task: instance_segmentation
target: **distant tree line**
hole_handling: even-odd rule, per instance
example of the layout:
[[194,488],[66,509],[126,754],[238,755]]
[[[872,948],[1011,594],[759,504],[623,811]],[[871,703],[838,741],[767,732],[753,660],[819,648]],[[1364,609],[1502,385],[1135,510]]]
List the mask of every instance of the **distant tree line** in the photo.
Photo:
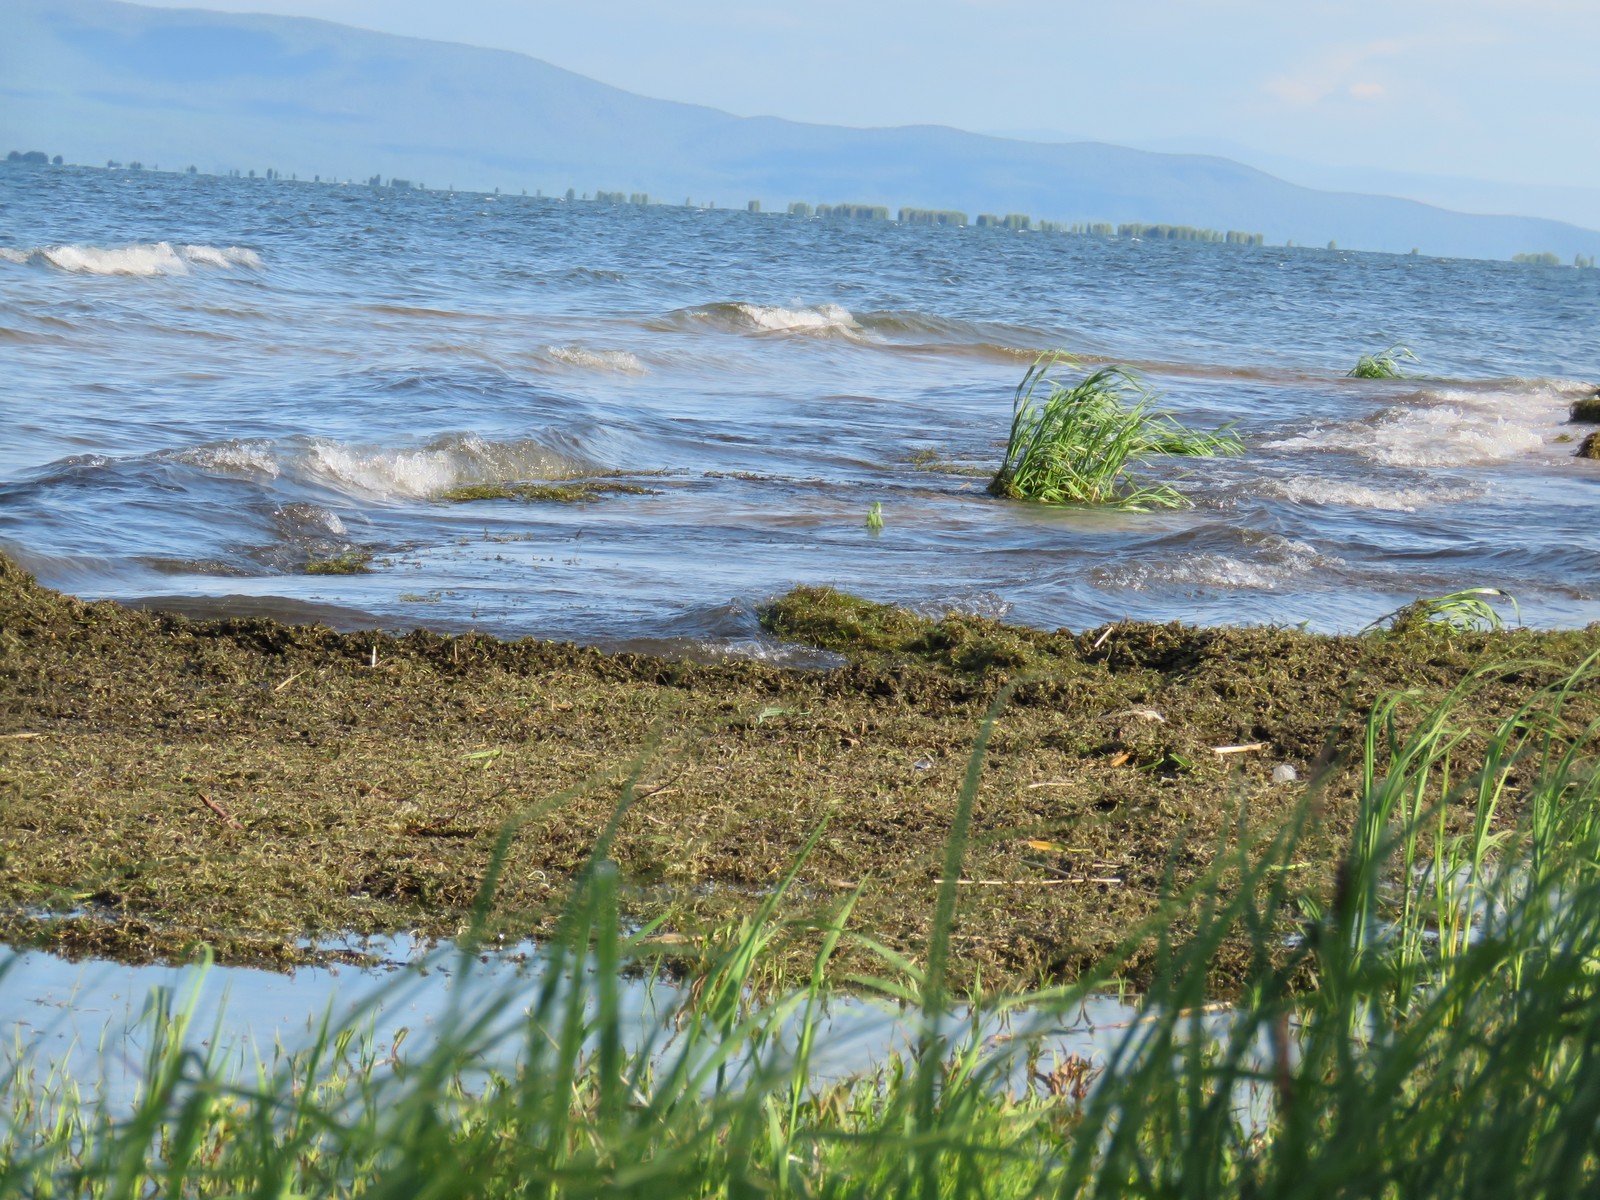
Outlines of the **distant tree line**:
[[[1510,260],[1515,264],[1558,267],[1562,265],[1560,257],[1552,252],[1515,253]],[[1572,266],[1578,269],[1594,269],[1596,260],[1594,256],[1585,256],[1581,254],[1574,254]]]
[[1264,244],[1264,235],[1259,233],[1248,233],[1230,230],[1225,232],[1212,229],[1168,224],[1123,224],[1118,227],[1118,236],[1146,240],[1159,240],[1260,246]]
[[889,211],[886,206],[881,206],[854,204],[840,204],[834,205],[820,204],[815,207],[815,216],[819,218],[836,218],[870,220],[889,220]]
[[42,151],[37,150],[23,151],[11,150],[7,156],[7,162],[34,165],[63,165],[63,159],[61,155],[56,155],[52,158]]
[[899,223],[909,225],[967,226],[968,222],[967,213],[956,210],[943,210],[902,207],[898,213]]

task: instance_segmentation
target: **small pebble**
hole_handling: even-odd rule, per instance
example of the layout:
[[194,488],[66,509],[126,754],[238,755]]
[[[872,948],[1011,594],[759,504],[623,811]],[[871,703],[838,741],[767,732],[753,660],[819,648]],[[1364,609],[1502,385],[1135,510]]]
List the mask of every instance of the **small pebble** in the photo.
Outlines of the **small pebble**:
[[1292,765],[1285,763],[1277,766],[1272,771],[1271,778],[1274,783],[1284,783],[1297,781],[1299,777],[1297,769]]

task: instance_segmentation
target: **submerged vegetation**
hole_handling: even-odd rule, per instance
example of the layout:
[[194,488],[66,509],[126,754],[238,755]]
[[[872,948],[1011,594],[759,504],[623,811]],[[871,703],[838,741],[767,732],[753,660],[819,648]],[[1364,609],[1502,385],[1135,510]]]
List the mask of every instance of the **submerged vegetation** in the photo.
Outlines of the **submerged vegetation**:
[[1396,344],[1376,354],[1361,356],[1354,368],[1347,372],[1347,377],[1367,379],[1402,379],[1407,378],[1398,365],[1403,361],[1417,361],[1416,355],[1407,347]]
[[652,489],[638,485],[606,480],[582,479],[559,482],[499,482],[456,486],[438,494],[437,499],[452,503],[463,503],[490,500],[514,500],[530,503],[575,503],[596,500],[611,495],[656,495]]
[[1189,430],[1155,406],[1161,397],[1125,367],[1109,366],[1092,372],[1069,386],[1049,373],[1059,365],[1072,365],[1072,359],[1058,353],[1040,356],[1029,369],[1014,394],[1012,422],[1004,459],[988,487],[991,495],[1054,504],[1072,504],[1130,509],[1179,508],[1189,503],[1177,489],[1168,484],[1140,484],[1129,475],[1129,467],[1157,455],[1208,456],[1243,452],[1242,442],[1226,428],[1211,433]]
[[[1155,905],[1066,986],[978,992],[967,1023],[945,1019],[962,943],[993,934],[961,896],[984,845],[985,790],[1021,690],[1005,686],[988,703],[938,816],[941,836],[918,945],[895,953],[861,910],[870,888],[864,876],[802,922],[783,915],[835,827],[819,819],[746,914],[704,941],[694,986],[678,991],[640,1035],[623,1015],[618,973],[651,964],[656,927],[626,936],[618,833],[651,792],[636,762],[595,835],[573,858],[547,946],[548,970],[531,986],[506,987],[484,1013],[459,1009],[414,1051],[363,1038],[361,1021],[321,1029],[309,1050],[230,1072],[228,1048],[191,1038],[189,1011],[158,995],[147,1014],[148,1052],[138,1095],[121,1099],[24,1057],[0,1079],[0,1192],[34,1195],[579,1196],[1098,1197],[1562,1197],[1592,1194],[1600,1181],[1600,1102],[1592,1062],[1600,1027],[1600,797],[1593,657],[1538,683],[1525,662],[1481,666],[1426,704],[1410,691],[1382,695],[1359,722],[1355,799],[1338,817],[1328,810],[1333,758],[1296,802],[1273,813],[1239,793],[1204,869],[1184,882],[1174,876],[1196,838],[1174,842]],[[817,1065],[832,963],[852,948],[866,956],[857,984],[902,1005],[914,1029],[910,1050],[840,1079]],[[535,803],[500,825],[465,921],[454,974],[469,977],[491,930],[498,889],[517,874],[520,831],[550,809]],[[1141,955],[1149,955],[1138,1018],[1099,1035],[1090,1054],[1065,1052],[1050,1031],[1077,1026],[1082,1002]],[[1211,1005],[1207,968],[1229,953],[1241,963],[1237,1004]],[[1486,696],[1510,677],[1518,697],[1508,713],[1490,718]],[[798,970],[785,971],[779,949],[800,940],[808,949]],[[750,998],[772,971],[786,981],[758,1006]]]
[[371,563],[374,557],[371,551],[360,548],[353,548],[325,557],[308,560],[303,569],[306,574],[319,575],[349,575],[369,573]]

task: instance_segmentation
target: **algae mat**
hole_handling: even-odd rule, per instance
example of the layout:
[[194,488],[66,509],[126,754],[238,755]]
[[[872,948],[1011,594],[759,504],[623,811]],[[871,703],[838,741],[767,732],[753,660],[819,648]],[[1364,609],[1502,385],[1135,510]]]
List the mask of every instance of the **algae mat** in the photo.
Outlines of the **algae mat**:
[[[1524,662],[1478,681],[1470,710],[1489,721],[1600,648],[1600,631],[1461,633],[1424,625],[1366,637],[1322,637],[1291,630],[1118,624],[1078,634],[1037,632],[955,615],[936,622],[820,589],[801,589],[773,603],[764,620],[778,636],[843,652],[849,665],[815,673],[745,662],[705,665],[526,640],[336,632],[257,619],[205,622],[77,600],[44,589],[0,556],[0,939],[134,961],[182,958],[206,941],[221,961],[291,965],[314,956],[302,942],[320,935],[413,929],[443,937],[463,929],[501,835],[510,844],[491,916],[494,932],[516,940],[550,929],[568,882],[631,787],[613,847],[631,921],[657,921],[657,943],[691,969],[698,949],[751,914],[820,826],[821,836],[779,909],[786,928],[765,965],[775,976],[804,967],[821,923],[859,886],[851,927],[918,961],[932,913],[946,837],[979,723],[1001,689],[1013,686],[984,759],[952,953],[957,983],[1022,984],[1077,977],[1207,869],[1235,838],[1308,812],[1303,887],[1331,886],[1331,846],[1353,816],[1365,714],[1377,697],[1403,687],[1436,701],[1485,663]],[[837,972],[878,968],[871,950],[847,938]],[[1273,782],[1282,764],[1319,783],[1308,809],[1306,782]],[[1590,693],[1576,697],[1573,721],[1592,720],[1600,706]],[[1242,966],[1224,956],[1213,968],[1223,992]],[[1136,984],[1149,956],[1136,951],[1125,971]]]

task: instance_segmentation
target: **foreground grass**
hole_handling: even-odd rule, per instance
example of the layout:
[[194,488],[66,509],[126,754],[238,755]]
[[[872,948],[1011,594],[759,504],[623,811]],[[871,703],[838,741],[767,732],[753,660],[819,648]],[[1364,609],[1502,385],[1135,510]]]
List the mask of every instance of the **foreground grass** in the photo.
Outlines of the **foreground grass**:
[[[1600,772],[1596,768],[1597,723],[1573,705],[1597,684],[1593,658],[1546,686],[1528,688],[1511,715],[1485,724],[1477,701],[1510,667],[1476,673],[1419,713],[1410,694],[1387,695],[1364,721],[1359,808],[1336,848],[1338,887],[1330,894],[1303,886],[1308,831],[1320,821],[1315,788],[1289,821],[1258,824],[1241,804],[1228,849],[1075,986],[979,996],[984,1011],[1024,1010],[1039,1029],[1069,1018],[1088,990],[1147,937],[1160,948],[1140,1020],[1096,1061],[1029,1061],[1027,1037],[1000,1045],[941,1030],[960,889],[986,757],[1010,696],[1000,693],[980,729],[952,810],[927,943],[913,961],[856,932],[860,889],[836,903],[821,928],[808,983],[759,1008],[749,1005],[750,984],[780,929],[778,906],[823,835],[816,830],[776,889],[708,952],[703,976],[642,1047],[625,1046],[616,972],[645,952],[644,939],[620,936],[613,835],[639,797],[631,780],[575,877],[550,946],[553,968],[533,996],[508,992],[490,1013],[445,1024],[437,1044],[407,1060],[382,1060],[349,1029],[327,1029],[312,1050],[241,1079],[222,1073],[211,1050],[187,1049],[184,1014],[158,1004],[143,1093],[121,1110],[24,1065],[5,1082],[0,1192],[44,1196],[759,1196],[1520,1197],[1593,1195],[1600,1172]],[[917,1051],[844,1083],[819,1078],[810,1065],[828,959],[849,940],[873,946],[878,968],[866,983],[924,1014]],[[1252,948],[1240,1001],[1220,1023],[1204,1014],[1206,966],[1224,941]],[[469,972],[516,830],[505,828],[480,891],[459,967]],[[496,1076],[477,1069],[500,1017],[521,1030],[516,1067]],[[1515,799],[1522,820],[1497,829],[1495,814]],[[1450,813],[1465,806],[1476,816],[1453,833]]]

